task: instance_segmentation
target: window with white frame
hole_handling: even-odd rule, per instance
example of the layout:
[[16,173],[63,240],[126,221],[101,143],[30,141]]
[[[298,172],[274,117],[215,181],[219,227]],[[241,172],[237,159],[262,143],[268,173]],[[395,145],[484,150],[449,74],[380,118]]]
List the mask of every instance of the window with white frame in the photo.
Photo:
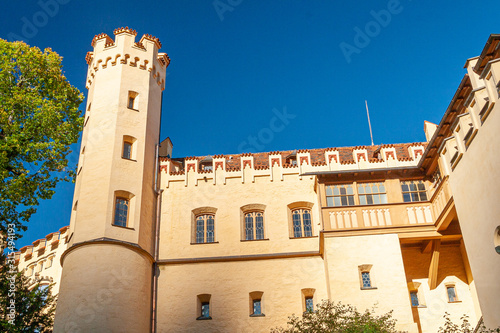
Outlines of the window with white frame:
[[296,209],[292,211],[293,235],[294,238],[308,237],[312,237],[312,230],[311,213],[310,209]]
[[425,185],[421,179],[417,181],[401,181],[401,187],[403,195],[404,202],[413,202],[426,201],[428,200]]
[[215,215],[211,214],[204,214],[196,217],[196,243],[213,243],[215,240]]
[[354,196],[354,190],[352,184],[342,184],[338,185],[326,185],[326,192],[327,206],[329,207],[350,206],[355,205]]
[[245,240],[259,240],[264,239],[264,213],[259,211],[249,212],[244,215],[245,235]]
[[358,193],[359,201],[360,205],[385,204],[387,203],[387,196],[385,186],[383,182],[376,183],[358,183]]

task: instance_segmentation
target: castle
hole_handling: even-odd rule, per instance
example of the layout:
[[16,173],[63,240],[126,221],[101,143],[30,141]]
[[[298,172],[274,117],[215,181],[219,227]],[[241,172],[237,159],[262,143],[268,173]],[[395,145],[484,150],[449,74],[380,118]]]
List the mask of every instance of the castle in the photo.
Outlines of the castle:
[[171,139],[159,140],[162,94],[169,57],[160,51],[161,41],[148,34],[135,42],[136,30],[122,28],[114,30],[115,40],[104,34],[95,36],[86,59],[88,96],[70,225],[20,250],[18,266],[39,279],[56,282],[59,293],[54,332],[268,332],[272,327],[285,326],[289,315],[314,309],[323,298],[352,304],[363,310],[374,306],[379,314],[392,310],[398,329],[410,332],[437,332],[447,311],[455,322],[466,313],[473,325],[483,320],[488,327],[500,327],[500,283],[500,232],[498,135],[500,122],[500,35],[491,35],[480,56],[467,60],[465,75],[439,125],[425,122],[426,142],[418,143],[297,150],[179,158],[172,158]]

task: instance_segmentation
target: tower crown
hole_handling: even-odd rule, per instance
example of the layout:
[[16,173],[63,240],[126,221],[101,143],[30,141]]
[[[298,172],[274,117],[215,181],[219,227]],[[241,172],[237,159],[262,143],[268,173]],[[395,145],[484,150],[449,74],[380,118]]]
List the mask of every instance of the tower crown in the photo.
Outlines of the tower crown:
[[89,66],[88,69],[86,88],[89,89],[97,72],[116,65],[126,65],[151,72],[157,83],[163,91],[165,81],[166,69],[170,63],[170,59],[166,53],[158,53],[162,45],[158,38],[148,34],[144,34],[141,38],[139,42],[135,42],[136,31],[127,27],[123,28],[114,29],[115,40],[105,33],[97,34],[92,40],[91,45],[94,49],[93,52],[88,52],[86,56],[86,61]]

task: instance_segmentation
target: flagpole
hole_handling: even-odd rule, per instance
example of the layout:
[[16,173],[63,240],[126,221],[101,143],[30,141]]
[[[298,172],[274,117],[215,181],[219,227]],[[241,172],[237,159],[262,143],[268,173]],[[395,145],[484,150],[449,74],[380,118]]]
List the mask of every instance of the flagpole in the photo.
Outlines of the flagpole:
[[367,102],[367,100],[365,100],[366,109],[367,113],[369,128],[370,132],[371,142],[372,147],[374,144],[373,140],[372,129],[370,119],[368,107]]

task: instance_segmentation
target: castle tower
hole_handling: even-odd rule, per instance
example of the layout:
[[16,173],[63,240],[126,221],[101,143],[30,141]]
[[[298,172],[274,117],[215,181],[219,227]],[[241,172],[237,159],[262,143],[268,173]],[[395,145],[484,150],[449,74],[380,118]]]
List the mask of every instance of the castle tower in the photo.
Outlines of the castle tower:
[[155,237],[157,157],[156,153],[159,137],[162,93],[169,59],[167,54],[157,52],[161,47],[160,40],[150,35],[144,35],[139,42],[135,42],[136,31],[128,28],[121,28],[114,31],[115,41],[105,34],[96,35],[92,41],[93,51],[88,53],[86,58],[88,65],[87,84],[88,96],[69,235],[69,247],[61,259],[63,270],[54,328],[54,332],[149,332],[151,327],[152,270]]

